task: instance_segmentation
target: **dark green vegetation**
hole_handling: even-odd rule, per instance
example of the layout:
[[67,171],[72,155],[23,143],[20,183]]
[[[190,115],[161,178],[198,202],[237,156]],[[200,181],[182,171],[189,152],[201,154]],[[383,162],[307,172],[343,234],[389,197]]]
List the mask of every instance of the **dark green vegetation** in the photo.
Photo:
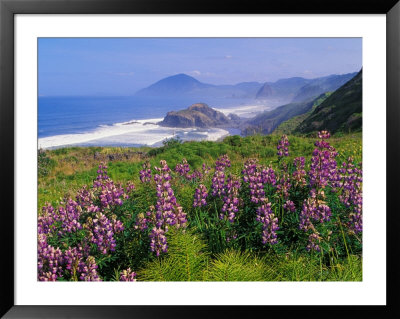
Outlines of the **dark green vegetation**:
[[[298,222],[295,215],[286,215],[278,236],[278,245],[261,245],[260,230],[252,219],[246,219],[246,210],[250,206],[243,206],[238,214],[240,221],[237,232],[246,235],[231,241],[225,241],[224,227],[212,205],[205,210],[193,208],[193,196],[196,183],[174,175],[171,184],[179,203],[187,214],[188,226],[186,232],[177,231],[173,228],[167,233],[168,243],[168,253],[156,257],[149,252],[148,237],[139,231],[134,231],[137,214],[145,213],[155,202],[155,191],[151,185],[143,184],[139,181],[139,172],[143,163],[148,160],[152,166],[159,166],[160,160],[166,160],[171,170],[186,157],[192,170],[201,168],[203,162],[212,167],[215,161],[220,155],[227,154],[232,163],[227,172],[240,176],[244,162],[249,158],[258,158],[260,163],[278,169],[279,164],[276,155],[276,146],[281,136],[277,135],[256,135],[243,138],[238,136],[229,136],[221,142],[192,142],[182,143],[176,140],[167,141],[161,148],[66,148],[38,153],[44,174],[39,174],[38,187],[38,210],[48,201],[56,207],[64,195],[73,197],[83,185],[91,185],[97,174],[97,167],[100,161],[107,162],[108,174],[113,181],[124,183],[131,181],[137,186],[132,197],[116,210],[116,214],[123,222],[126,230],[116,244],[122,247],[117,255],[107,256],[97,261],[105,280],[114,280],[118,271],[129,267],[137,273],[137,280],[167,280],[256,281],[264,280],[268,281],[291,280],[299,281],[332,280],[349,281],[362,280],[362,259],[360,238],[336,228],[331,237],[331,249],[324,250],[323,254],[306,252],[305,246],[307,241],[304,234],[298,229]],[[361,133],[334,136],[328,141],[339,153],[335,160],[339,163],[352,155],[355,163],[361,162]],[[289,136],[290,146],[290,157],[285,159],[290,164],[296,156],[306,156],[306,169],[310,164],[310,159],[316,137]],[[244,188],[240,198],[246,198],[246,189]],[[207,187],[211,184],[208,178],[205,182]],[[333,203],[335,197],[327,197]]]
[[309,116],[310,116],[317,106],[321,104],[325,99],[331,95],[331,92],[328,92],[321,95],[316,99],[313,101],[314,103],[310,111],[307,112],[293,117],[281,123],[273,132],[275,134],[280,134],[278,135],[285,134],[293,134],[296,128]]
[[315,109],[295,130],[295,132],[304,133],[309,133],[317,130],[326,129],[332,132],[336,132],[340,131],[345,132],[361,131],[362,125],[362,69],[355,77],[337,90]]

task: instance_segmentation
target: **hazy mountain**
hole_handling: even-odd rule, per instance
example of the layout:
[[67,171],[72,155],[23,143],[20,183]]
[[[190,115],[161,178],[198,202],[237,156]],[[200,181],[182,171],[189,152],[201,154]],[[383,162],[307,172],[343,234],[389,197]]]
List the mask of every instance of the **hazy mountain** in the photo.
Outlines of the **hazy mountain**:
[[279,80],[273,83],[269,82],[264,83],[264,84],[256,94],[256,99],[267,100],[274,100],[279,101],[283,104],[291,102],[299,102],[316,97],[323,93],[336,90],[337,89],[357,74],[356,72],[342,75],[333,75],[312,79],[308,79],[297,77]]
[[159,97],[168,96],[173,96],[178,94],[184,96],[202,97],[231,98],[253,98],[258,90],[263,84],[256,82],[245,82],[234,85],[215,85],[203,83],[190,76],[183,74],[178,74],[163,79],[137,92],[135,95],[142,96],[155,96]]
[[297,102],[302,101],[308,98],[314,97],[323,93],[336,90],[355,76],[356,76],[357,72],[351,73],[340,75],[332,75],[311,80],[311,81],[300,89],[296,94],[292,101]]
[[300,124],[295,131],[301,133],[307,133],[322,130],[328,130],[332,133],[339,131],[350,131],[360,130],[362,126],[362,69],[357,75],[334,92],[322,103],[302,122]]
[[153,84],[148,87],[137,92],[136,95],[144,95],[163,96],[163,95],[167,96],[169,95],[184,94],[207,88],[212,85],[205,84],[199,81],[192,77],[185,74],[178,74],[163,79]]
[[186,74],[178,74],[163,79],[137,92],[136,96],[163,97],[170,97],[179,96],[199,99],[210,98],[248,99],[251,100],[258,99],[257,103],[261,102],[271,107],[287,104],[293,102],[300,102],[314,98],[325,92],[334,91],[353,77],[357,73],[351,73],[340,75],[333,75],[312,79],[308,79],[297,77],[282,79],[275,82],[267,82],[263,84],[256,82],[244,82],[233,85],[216,85],[204,83]]

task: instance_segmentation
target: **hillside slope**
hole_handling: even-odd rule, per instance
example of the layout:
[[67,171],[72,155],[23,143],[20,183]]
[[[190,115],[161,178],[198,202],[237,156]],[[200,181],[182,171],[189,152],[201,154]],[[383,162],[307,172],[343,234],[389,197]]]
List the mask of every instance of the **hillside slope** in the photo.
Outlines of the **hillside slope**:
[[249,120],[245,125],[245,127],[242,131],[242,135],[248,135],[261,133],[262,134],[269,134],[273,132],[281,123],[299,115],[304,114],[312,110],[312,107],[315,105],[316,101],[322,98],[320,95],[317,99],[313,99],[302,102],[294,103],[290,103],[279,107],[271,111],[264,112]]
[[293,133],[296,129],[315,109],[318,106],[328,97],[333,93],[331,92],[326,92],[328,93],[321,94],[318,98],[314,100],[314,104],[311,109],[311,110],[307,112],[300,115],[295,116],[281,123],[272,133],[272,134],[276,134],[280,135],[284,134],[288,135]]
[[257,92],[256,99],[275,99],[279,100],[284,104],[292,102],[302,102],[316,97],[326,92],[334,91],[354,77],[357,73],[352,73],[337,75],[336,74],[312,79],[307,79],[299,77],[284,79],[272,83],[267,81]]
[[322,103],[296,128],[295,132],[300,133],[308,133],[320,130],[328,130],[333,133],[339,131],[344,131],[344,132],[361,130],[362,126],[362,69],[356,76],[337,90]]

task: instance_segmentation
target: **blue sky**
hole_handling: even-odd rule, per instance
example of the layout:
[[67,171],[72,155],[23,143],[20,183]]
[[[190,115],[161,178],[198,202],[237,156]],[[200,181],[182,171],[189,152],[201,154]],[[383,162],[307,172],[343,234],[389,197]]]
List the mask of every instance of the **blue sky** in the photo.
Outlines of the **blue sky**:
[[356,38],[62,38],[39,38],[38,43],[39,96],[129,95],[165,77],[180,73],[188,74],[205,83],[218,84],[233,84],[250,81],[266,82],[296,76],[312,78],[333,74],[341,74],[359,71],[362,66],[362,38]]

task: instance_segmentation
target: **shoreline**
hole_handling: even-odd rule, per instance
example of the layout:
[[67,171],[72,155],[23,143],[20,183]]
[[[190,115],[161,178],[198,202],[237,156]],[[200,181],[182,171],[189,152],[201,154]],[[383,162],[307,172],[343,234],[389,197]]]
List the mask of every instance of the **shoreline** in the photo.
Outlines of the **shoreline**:
[[[164,119],[164,118],[132,119],[110,125],[100,125],[90,131],[78,133],[62,134],[38,138],[37,149],[54,149],[66,147],[84,146],[137,147],[145,146],[154,147],[162,146],[162,142],[168,139],[175,138],[179,138],[183,141],[188,141],[192,140],[197,141],[201,140],[220,141],[227,136],[232,135],[240,135],[239,129],[221,127],[199,128],[194,127],[186,128],[177,128],[161,126],[157,124]],[[213,108],[226,114],[234,114],[246,119],[245,114],[253,114],[271,108],[263,105],[241,105],[236,107],[222,108]]]

